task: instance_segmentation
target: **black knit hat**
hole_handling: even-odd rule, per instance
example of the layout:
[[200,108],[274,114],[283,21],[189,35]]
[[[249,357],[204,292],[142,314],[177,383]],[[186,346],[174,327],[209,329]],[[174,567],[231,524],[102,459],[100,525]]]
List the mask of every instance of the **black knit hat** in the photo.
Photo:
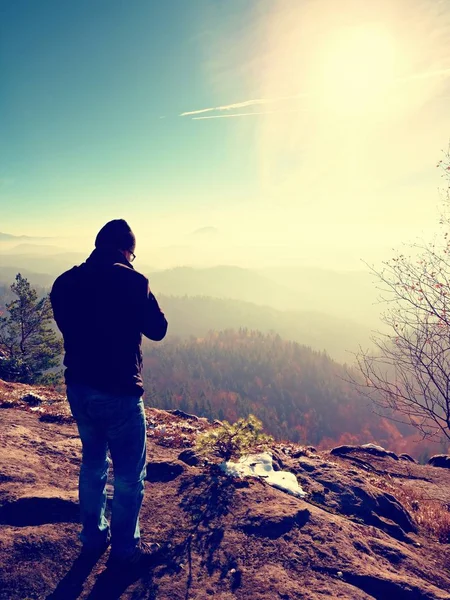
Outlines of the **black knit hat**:
[[98,233],[96,237],[95,244],[95,248],[101,248],[119,250],[126,250],[134,252],[136,241],[135,237],[128,223],[123,219],[117,219],[107,222]]

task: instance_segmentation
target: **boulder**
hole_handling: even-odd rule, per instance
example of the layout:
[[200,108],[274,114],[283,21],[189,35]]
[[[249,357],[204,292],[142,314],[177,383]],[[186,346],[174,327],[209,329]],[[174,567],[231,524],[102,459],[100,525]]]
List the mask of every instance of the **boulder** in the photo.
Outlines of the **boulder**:
[[44,401],[44,398],[36,394],[32,393],[28,393],[21,397],[21,400],[25,402],[30,406],[37,406],[41,405]]
[[198,416],[191,414],[185,412],[179,409],[172,409],[165,411],[168,413],[181,418],[188,420],[198,421],[200,420]]
[[448,455],[442,454],[440,455],[435,455],[433,456],[429,459],[427,464],[432,465],[430,466],[445,468],[450,468],[450,456]]
[[298,458],[304,456],[308,457],[310,454],[314,454],[317,453],[317,449],[313,446],[305,446],[307,447],[302,447],[298,449],[291,454],[292,458]]
[[[299,459],[296,463],[300,468],[301,470],[309,472],[312,472],[316,470],[316,467],[314,463],[306,458],[301,458],[303,459]],[[298,472],[297,470],[296,473]]]
[[297,458],[307,456],[309,454],[306,448],[307,447],[303,447],[299,449],[298,449],[291,454],[291,457],[296,459]]
[[408,512],[393,495],[376,489],[364,488],[356,486],[346,487],[340,498],[341,509],[345,514],[357,516],[363,520],[366,524],[375,526],[387,532],[393,537],[403,540],[406,538],[406,533],[416,532],[417,528]]
[[413,457],[412,458],[409,454],[403,453],[399,455],[399,460],[402,460],[414,463],[418,463],[417,462]]
[[183,450],[178,456],[178,459],[186,464],[190,466],[196,466],[200,463],[200,459],[196,452],[194,450],[190,449],[185,449],[187,450]]
[[349,454],[366,453],[376,456],[383,457],[389,457],[398,460],[398,456],[393,452],[386,450],[380,446],[373,444],[367,444],[363,445],[343,445],[333,448],[330,452],[330,454],[338,456],[345,456]]

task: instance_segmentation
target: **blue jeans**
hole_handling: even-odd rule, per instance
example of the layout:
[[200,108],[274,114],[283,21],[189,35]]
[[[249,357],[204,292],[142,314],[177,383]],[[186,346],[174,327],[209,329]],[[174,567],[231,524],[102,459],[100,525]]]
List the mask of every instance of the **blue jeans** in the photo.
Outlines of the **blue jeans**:
[[78,384],[68,384],[67,395],[73,416],[76,420],[82,444],[82,462],[79,480],[79,495],[82,529],[80,537],[84,547],[95,548],[102,545],[107,539],[109,532],[109,525],[105,516],[107,476],[110,462],[107,455],[108,447],[112,459],[114,474],[114,495],[112,504],[111,527],[111,554],[117,557],[127,557],[132,553],[140,538],[139,514],[144,494],[144,480],[146,473],[146,427],[144,407],[142,398],[137,396],[117,396],[95,390],[87,386]]

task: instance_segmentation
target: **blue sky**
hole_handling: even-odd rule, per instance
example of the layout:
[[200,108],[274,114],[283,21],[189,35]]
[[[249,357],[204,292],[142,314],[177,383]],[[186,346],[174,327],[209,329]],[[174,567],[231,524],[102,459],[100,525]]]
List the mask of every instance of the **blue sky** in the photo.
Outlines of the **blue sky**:
[[[25,228],[45,214],[54,222],[51,212],[64,218],[64,199],[71,203],[76,197],[78,209],[97,195],[102,206],[120,194],[127,203],[144,190],[151,203],[177,204],[195,196],[199,190],[225,184],[232,170],[236,185],[246,178],[246,154],[229,156],[220,130],[177,118],[184,110],[214,100],[216,95],[204,74],[205,53],[204,39],[215,34],[208,24],[209,19],[221,24],[221,34],[236,26],[236,3],[171,1],[166,3],[139,0],[128,3],[117,0],[64,2],[57,0],[24,1],[1,2],[1,70],[3,92],[0,99],[2,152],[2,197],[6,197],[4,219],[16,228],[22,223]],[[245,18],[245,12],[238,10],[238,15]]]
[[323,261],[337,243],[359,256],[368,245],[382,246],[436,224],[439,180],[435,166],[450,137],[450,53],[448,49],[450,9],[447,3],[434,0],[388,0],[372,3],[325,0],[165,0],[76,0],[0,0],[0,177],[1,231],[18,234],[92,236],[107,219],[125,216],[142,237],[148,234],[159,244],[173,244],[196,229],[209,226],[218,228],[225,258],[228,243],[242,249],[283,246],[291,261],[311,246],[324,248]]

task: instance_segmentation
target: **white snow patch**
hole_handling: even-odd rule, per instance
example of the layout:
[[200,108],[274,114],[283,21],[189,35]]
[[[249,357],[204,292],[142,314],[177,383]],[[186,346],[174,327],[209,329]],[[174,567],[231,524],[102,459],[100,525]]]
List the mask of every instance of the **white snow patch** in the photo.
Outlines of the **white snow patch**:
[[286,471],[274,471],[272,461],[272,455],[267,452],[256,454],[242,456],[237,462],[228,461],[221,464],[222,470],[228,475],[236,477],[241,477],[250,476],[263,478],[269,484],[281,490],[301,498],[305,497],[307,494],[299,485],[296,477],[293,473]]

